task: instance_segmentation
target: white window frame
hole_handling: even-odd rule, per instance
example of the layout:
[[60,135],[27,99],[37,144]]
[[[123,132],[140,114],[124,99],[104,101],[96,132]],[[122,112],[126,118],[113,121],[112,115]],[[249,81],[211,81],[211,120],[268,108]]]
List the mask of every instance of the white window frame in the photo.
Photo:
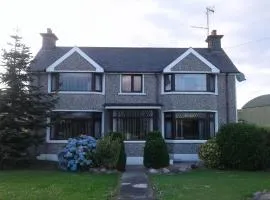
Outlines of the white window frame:
[[[130,96],[135,95],[146,95],[144,85],[144,74],[140,73],[124,73],[120,74],[120,82],[119,86],[120,90],[118,94],[119,95],[132,95]],[[142,92],[122,92],[122,76],[124,75],[141,75],[142,77]]]
[[101,79],[102,83],[101,82],[102,86],[102,91],[60,91],[56,92],[51,90],[52,85],[51,80],[52,82],[52,73],[68,73],[66,72],[71,73],[96,73],[94,72],[89,72],[91,71],[86,72],[78,71],[56,71],[52,72],[49,72],[48,75],[48,93],[52,93],[65,94],[100,94],[105,95],[105,73],[102,73],[102,81]]
[[[105,118],[104,113],[105,115],[104,111],[98,110],[70,110],[62,109],[58,109],[56,110],[52,110],[52,112],[98,112],[102,113],[101,118],[101,137],[104,137],[104,127],[105,125],[104,120]],[[68,140],[51,140],[50,137],[51,131],[51,127],[47,127],[46,130],[46,143],[60,143],[58,144],[64,143],[64,144],[68,142]],[[50,118],[47,118],[47,122],[50,123]]]
[[[180,72],[175,72],[165,73],[161,74],[161,95],[165,95],[170,94],[168,95],[181,94],[196,94],[201,95],[205,94],[214,95],[218,95],[218,74],[214,73],[211,73],[203,71],[178,71]],[[166,75],[167,74],[213,74],[215,77],[215,92],[199,91],[169,91],[165,91],[164,84],[165,84],[164,75]]]
[[218,111],[216,110],[163,110],[161,113],[161,119],[162,124],[161,125],[161,129],[162,135],[166,142],[167,143],[204,143],[208,140],[179,140],[165,139],[165,129],[164,117],[164,113],[169,112],[209,112],[214,113],[215,121],[215,133],[217,133],[219,128],[218,125]]

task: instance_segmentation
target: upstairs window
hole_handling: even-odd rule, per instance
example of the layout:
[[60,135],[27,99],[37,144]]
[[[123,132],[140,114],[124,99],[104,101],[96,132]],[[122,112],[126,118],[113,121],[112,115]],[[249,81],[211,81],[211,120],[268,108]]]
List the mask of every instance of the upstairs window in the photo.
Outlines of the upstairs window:
[[171,91],[180,92],[215,92],[215,75],[209,74],[165,74],[164,77],[164,91],[167,92],[173,92]]
[[97,92],[102,92],[102,74],[94,73],[52,73],[52,80],[51,78],[52,83],[51,86],[52,86],[51,90],[54,91],[69,91],[90,92],[92,91]]
[[142,75],[134,74],[132,75],[122,75],[121,78],[121,92],[124,93],[141,93],[142,91]]

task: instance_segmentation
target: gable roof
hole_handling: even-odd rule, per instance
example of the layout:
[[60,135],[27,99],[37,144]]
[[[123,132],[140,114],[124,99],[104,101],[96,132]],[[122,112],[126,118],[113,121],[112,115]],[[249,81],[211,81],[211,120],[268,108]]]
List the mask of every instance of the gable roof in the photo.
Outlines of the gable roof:
[[171,72],[171,69],[185,58],[189,55],[192,54],[205,64],[210,68],[213,73],[219,73],[220,71],[220,70],[206,59],[202,56],[196,51],[192,48],[190,48],[182,54],[176,59],[163,69],[163,72]]
[[[156,48],[134,47],[77,47],[95,62],[104,69],[105,72],[162,72],[164,68],[188,50],[190,48]],[[219,51],[212,51],[207,48],[192,48],[202,56],[208,61],[215,66],[222,72],[231,73],[240,73],[235,66],[223,50]],[[47,67],[51,65],[74,47],[57,47],[51,50],[45,50],[41,49],[37,54],[31,66],[31,71],[45,71]]]
[[77,47],[74,47],[71,49],[61,57],[58,59],[56,61],[46,68],[47,73],[48,72],[52,72],[55,71],[55,67],[57,66],[70,56],[74,53],[76,52],[86,60],[90,64],[96,68],[96,72],[104,72],[103,68],[99,65],[87,55]]

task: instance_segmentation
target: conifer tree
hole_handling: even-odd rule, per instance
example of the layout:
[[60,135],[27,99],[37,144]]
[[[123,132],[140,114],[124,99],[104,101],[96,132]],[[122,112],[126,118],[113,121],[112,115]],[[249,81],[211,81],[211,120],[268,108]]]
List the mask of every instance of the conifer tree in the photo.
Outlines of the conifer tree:
[[19,161],[24,161],[30,158],[29,150],[31,147],[35,147],[43,141],[44,137],[40,131],[48,126],[47,118],[50,117],[51,112],[57,100],[55,97],[48,93],[42,92],[41,87],[34,83],[34,75],[30,70],[30,66],[32,57],[29,48],[21,42],[21,38],[17,35],[11,37],[13,41],[10,45],[10,50],[3,50],[2,59],[2,64],[0,78],[1,84],[5,86],[0,91],[0,167],[7,163],[12,164],[18,164]]

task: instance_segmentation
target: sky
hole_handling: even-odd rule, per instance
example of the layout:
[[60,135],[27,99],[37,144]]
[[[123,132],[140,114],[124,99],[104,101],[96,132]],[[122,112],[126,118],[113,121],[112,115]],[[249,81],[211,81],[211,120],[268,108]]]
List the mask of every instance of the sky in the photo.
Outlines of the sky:
[[191,26],[206,26],[206,6],[214,7],[215,12],[210,14],[210,29],[216,29],[218,33],[223,35],[222,46],[238,69],[245,74],[247,81],[237,83],[237,107],[241,108],[245,103],[257,96],[270,93],[270,28],[269,24],[270,16],[270,0],[160,0],[22,0],[0,0],[0,49],[6,48],[7,42],[11,41],[9,36],[18,30],[25,44],[30,47],[34,56],[41,46],[41,37],[39,33],[45,32],[48,27],[58,36],[57,46],[95,46],[170,47],[207,47],[206,38],[206,30],[194,28]]

